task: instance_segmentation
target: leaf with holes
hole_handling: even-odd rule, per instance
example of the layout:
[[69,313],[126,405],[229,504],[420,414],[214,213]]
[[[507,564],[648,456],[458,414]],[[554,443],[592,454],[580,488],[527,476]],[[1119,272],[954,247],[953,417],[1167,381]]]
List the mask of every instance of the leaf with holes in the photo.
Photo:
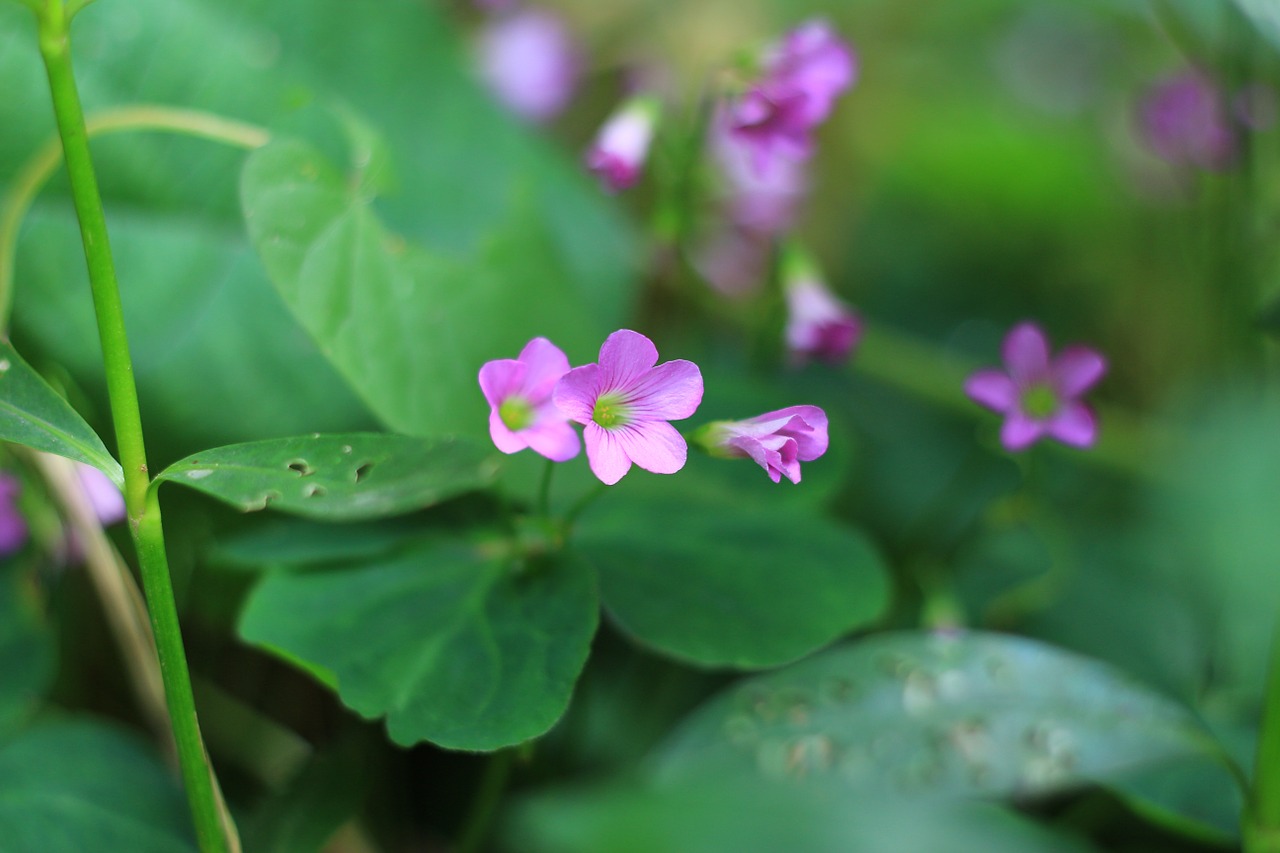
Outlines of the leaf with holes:
[[403,746],[426,740],[451,749],[494,750],[544,734],[564,713],[599,619],[595,580],[589,567],[570,554],[517,573],[511,558],[463,543],[427,543],[416,549],[347,569],[267,575],[251,594],[238,627],[243,639],[332,673],[341,701],[367,718],[385,717],[390,738]]
[[491,451],[481,445],[455,438],[425,439],[390,434],[356,433],[272,439],[211,449],[176,462],[157,476],[154,487],[165,481],[183,484],[250,512],[269,507],[298,515],[327,520],[367,519],[410,512],[490,484],[499,467]]
[[118,487],[123,487],[123,474],[120,466],[107,450],[99,437],[65,400],[44,381],[42,377],[23,360],[9,343],[0,341],[0,429],[0,439],[66,457],[95,467],[107,474]]
[[1213,754],[1209,736],[1186,709],[1103,664],[1026,639],[985,633],[942,635],[898,633],[881,635],[817,655],[791,667],[741,682],[697,711],[655,755],[655,768],[662,779],[758,773],[815,785],[925,795],[989,797],[1045,793],[1091,781],[1102,781],[1188,757]]

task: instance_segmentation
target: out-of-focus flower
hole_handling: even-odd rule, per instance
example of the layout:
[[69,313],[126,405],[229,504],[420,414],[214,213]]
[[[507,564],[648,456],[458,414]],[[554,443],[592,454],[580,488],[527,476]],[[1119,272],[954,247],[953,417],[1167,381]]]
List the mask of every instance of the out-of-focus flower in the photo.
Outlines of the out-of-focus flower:
[[816,265],[807,255],[794,246],[788,248],[783,260],[783,280],[788,311],[784,340],[794,362],[802,363],[813,357],[832,364],[843,362],[858,344],[862,334],[862,323],[855,313],[829,291],[818,272]]
[[647,157],[660,111],[660,103],[655,97],[639,96],[628,100],[603,125],[585,157],[587,168],[598,176],[607,191],[616,192],[629,188],[638,180]]
[[1103,377],[1107,367],[1105,359],[1095,350],[1079,345],[1067,347],[1051,360],[1047,340],[1041,329],[1032,322],[1023,322],[1014,327],[1005,338],[1001,349],[1006,370],[986,369],[973,373],[965,383],[965,391],[972,400],[1006,417],[1001,430],[1001,442],[1008,451],[1021,451],[1046,435],[1075,447],[1090,447],[1097,438],[1097,419],[1090,407],[1078,399]]
[[536,122],[547,121],[560,113],[568,103],[576,86],[579,70],[578,50],[562,20],[548,11],[527,9],[496,17],[487,23],[481,33],[479,44],[479,65],[482,78],[497,98],[516,114]]
[[1221,170],[1230,166],[1236,153],[1236,134],[1230,122],[1221,92],[1209,78],[1199,71],[1192,70],[1178,74],[1155,85],[1141,100],[1138,114],[1141,137],[1154,154],[1169,163],[1178,166],[1190,166],[1210,170]]
[[716,114],[709,132],[711,149],[727,181],[725,207],[729,220],[739,228],[757,235],[767,236],[783,233],[793,225],[798,207],[808,192],[809,182],[806,165],[802,160],[776,156],[764,169],[757,168],[754,149],[743,141],[732,131],[727,114],[722,110]]
[[500,451],[511,454],[527,447],[553,461],[565,461],[579,454],[580,443],[576,432],[552,401],[552,394],[557,382],[570,370],[566,354],[545,338],[538,337],[529,341],[516,359],[493,360],[483,365],[479,373],[479,384],[491,408],[489,424],[492,439]]
[[815,406],[803,405],[789,407],[740,421],[722,421],[710,423],[699,429],[692,439],[712,455],[724,458],[750,458],[762,467],[775,484],[785,475],[793,484],[801,481],[800,463],[815,460],[824,454],[828,447],[828,420],[824,410]]
[[584,425],[584,439],[591,470],[606,485],[616,484],[629,470],[633,463],[650,472],[668,474],[680,471],[687,459],[687,443],[667,421],[687,418],[695,412],[703,397],[703,380],[698,366],[686,360],[673,360],[657,366],[658,351],[645,335],[625,329],[612,333],[601,346],[598,362],[570,370],[558,383],[553,394],[554,402],[570,419]]
[[768,258],[769,248],[766,242],[738,228],[730,226],[715,230],[697,247],[692,258],[692,263],[697,270],[715,290],[728,297],[742,297],[751,295],[759,291],[764,279]]
[[127,514],[123,495],[107,475],[94,467],[77,461],[76,470],[82,489],[87,497],[100,523],[105,527],[123,520]]
[[21,484],[18,479],[6,473],[0,473],[0,556],[6,556],[20,550],[27,540],[29,535],[28,524],[15,503],[21,491]]
[[726,105],[729,132],[749,149],[753,167],[761,176],[776,167],[778,160],[804,160],[812,151],[812,131],[827,118],[837,97],[855,81],[857,70],[855,55],[851,47],[837,36],[826,22],[817,20],[803,23],[765,52],[760,77]]

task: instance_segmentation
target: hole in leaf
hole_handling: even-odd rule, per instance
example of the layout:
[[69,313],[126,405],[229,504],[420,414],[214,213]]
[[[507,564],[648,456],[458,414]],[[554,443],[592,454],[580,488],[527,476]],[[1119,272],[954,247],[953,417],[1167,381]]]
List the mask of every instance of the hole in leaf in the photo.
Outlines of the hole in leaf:
[[307,476],[313,473],[314,469],[304,460],[299,459],[288,462],[286,467],[290,470],[302,476]]
[[366,462],[358,467],[355,471],[355,482],[358,483],[368,475],[373,466],[373,462]]
[[322,486],[315,484],[310,484],[304,487],[303,494],[304,497],[323,497],[328,491]]

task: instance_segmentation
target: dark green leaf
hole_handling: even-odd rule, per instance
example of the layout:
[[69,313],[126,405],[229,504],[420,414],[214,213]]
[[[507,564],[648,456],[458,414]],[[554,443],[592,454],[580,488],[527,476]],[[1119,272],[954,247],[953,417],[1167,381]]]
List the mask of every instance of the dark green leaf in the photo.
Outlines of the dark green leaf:
[[330,520],[363,519],[399,514],[419,509],[490,483],[498,468],[488,448],[458,439],[422,439],[396,435],[359,433],[273,439],[207,450],[169,466],[155,480],[181,483],[250,512],[270,507],[299,515]]
[[663,652],[704,666],[769,667],[795,659],[880,616],[887,602],[887,579],[879,557],[861,534],[805,512],[773,511],[757,505],[737,506],[733,502],[683,500],[669,494],[666,500],[630,500],[623,494],[583,521],[578,544],[600,573],[601,594],[612,616],[627,633]]
[[63,721],[35,727],[0,749],[0,845],[6,853],[85,853],[89,851],[128,851],[132,853],[191,853],[195,850],[184,797],[170,773],[135,738],[107,725],[85,721]]
[[657,769],[664,778],[702,777],[730,772],[751,773],[858,790],[895,791],[905,794],[1005,796],[1043,793],[1151,768],[1163,762],[1211,754],[1210,737],[1184,708],[1104,665],[1034,641],[994,634],[937,635],[900,633],[881,635],[820,654],[784,670],[743,681],[696,712],[657,755]]
[[459,544],[436,544],[357,568],[319,573],[270,575],[252,592],[239,626],[244,639],[318,665],[332,673],[342,702],[367,718],[385,717],[390,738],[405,745],[427,740],[453,749],[492,750],[543,734],[564,713],[596,627],[598,608],[594,577],[588,567],[571,556],[515,574],[511,560]]
[[15,560],[0,562],[0,734],[6,734],[33,712],[53,681],[56,669],[56,653],[52,633],[46,625],[38,602],[32,577],[20,571]]
[[118,487],[123,487],[123,475],[120,466],[107,450],[98,436],[57,392],[52,389],[18,354],[9,343],[0,341],[0,440],[8,441],[69,458],[96,467],[108,475]]

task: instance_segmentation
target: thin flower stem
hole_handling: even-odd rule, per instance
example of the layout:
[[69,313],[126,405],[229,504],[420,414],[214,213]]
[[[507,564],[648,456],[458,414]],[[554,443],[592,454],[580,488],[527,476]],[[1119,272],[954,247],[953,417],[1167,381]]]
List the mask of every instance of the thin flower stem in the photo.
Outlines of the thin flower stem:
[[48,77],[55,116],[81,233],[100,336],[116,441],[125,480],[124,495],[152,625],[182,775],[200,848],[203,853],[225,853],[236,845],[201,738],[167,562],[159,505],[148,475],[139,406],[117,282],[99,190],[90,153],[83,112],[73,72],[69,34],[69,16],[62,0],[47,0],[38,17],[39,44]]
[[1280,626],[1278,624],[1272,649],[1260,732],[1255,761],[1254,776],[1243,821],[1244,853],[1280,853]]
[[550,513],[550,497],[551,485],[556,464],[553,460],[547,458],[539,488],[536,507],[538,514],[544,518],[548,518]]
[[510,775],[515,748],[507,748],[492,754],[488,759],[475,797],[456,846],[457,853],[476,853],[481,847],[489,833],[493,819]]
[[585,509],[605,492],[608,487],[603,483],[597,483],[595,487],[583,495],[569,510],[565,515],[563,521],[563,529],[567,538],[578,518]]
[[[188,135],[247,149],[260,147],[270,140],[269,133],[264,129],[203,112],[148,104],[138,104],[104,110],[87,117],[85,123],[87,137],[92,137],[125,131],[164,131]],[[15,177],[0,209],[0,337],[6,338],[13,297],[18,232],[27,212],[41,189],[62,161],[62,141],[56,134],[24,164]]]

